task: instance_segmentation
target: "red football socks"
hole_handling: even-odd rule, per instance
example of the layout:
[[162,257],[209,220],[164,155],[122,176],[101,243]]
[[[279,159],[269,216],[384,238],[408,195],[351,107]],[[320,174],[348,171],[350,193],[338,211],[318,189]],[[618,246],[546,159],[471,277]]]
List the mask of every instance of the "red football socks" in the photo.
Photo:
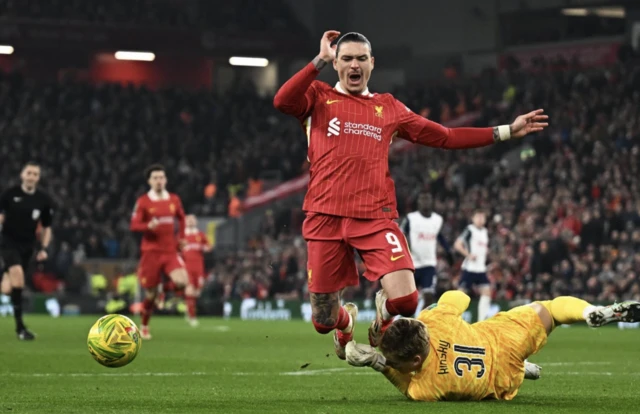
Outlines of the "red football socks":
[[387,299],[386,304],[386,308],[390,315],[393,316],[400,315],[404,317],[410,317],[414,315],[416,311],[418,304],[418,294],[417,290],[412,293],[408,295],[402,297],[391,299]]
[[186,304],[187,308],[187,313],[189,317],[189,318],[194,319],[196,318],[196,306],[197,298],[193,296],[186,296],[185,299]]
[[149,320],[151,316],[154,306],[154,299],[151,299],[145,298],[143,302],[143,310],[141,316],[141,325],[144,326],[148,326]]

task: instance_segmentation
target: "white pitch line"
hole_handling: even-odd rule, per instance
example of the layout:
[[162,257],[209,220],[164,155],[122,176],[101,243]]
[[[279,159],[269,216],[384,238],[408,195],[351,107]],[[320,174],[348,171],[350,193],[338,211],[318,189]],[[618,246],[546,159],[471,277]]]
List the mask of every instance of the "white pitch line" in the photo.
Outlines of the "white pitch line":
[[291,376],[297,376],[320,375],[333,373],[342,372],[354,369],[355,368],[327,368],[329,369],[306,370],[295,371],[287,372],[283,372],[278,375]]
[[640,373],[617,373],[615,374],[611,372],[588,372],[572,371],[567,372],[553,372],[543,373],[542,376],[543,377],[547,375],[561,376],[566,375],[590,376],[604,376],[621,375],[626,376],[633,375],[637,375]]
[[611,362],[601,361],[578,361],[576,362],[550,362],[548,363],[540,362],[537,364],[543,367],[550,366],[562,366],[585,365],[611,365]]

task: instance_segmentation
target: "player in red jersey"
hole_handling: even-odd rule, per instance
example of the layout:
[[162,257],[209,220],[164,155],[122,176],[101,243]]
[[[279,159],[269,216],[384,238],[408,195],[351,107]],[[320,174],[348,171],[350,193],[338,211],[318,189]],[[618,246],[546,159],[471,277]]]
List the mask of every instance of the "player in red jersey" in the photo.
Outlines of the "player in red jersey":
[[[340,289],[359,284],[354,258],[354,249],[358,251],[366,266],[365,277],[370,280],[380,280],[388,299],[378,295],[376,301],[382,301],[379,312],[369,331],[370,344],[377,346],[384,331],[395,315],[412,316],[419,302],[413,275],[414,268],[406,240],[394,219],[398,218],[394,186],[388,167],[388,148],[395,137],[427,146],[449,149],[460,149],[480,147],[543,130],[547,117],[540,109],[518,117],[513,123],[492,128],[447,128],[417,115],[390,94],[373,94],[367,86],[374,64],[369,41],[360,33],[348,33],[340,38],[338,31],[326,31],[322,37],[318,56],[283,85],[274,98],[274,106],[282,112],[294,116],[302,123],[307,135],[310,166],[310,181],[303,208],[307,215],[302,230],[308,245],[308,281],[314,326],[319,333],[325,334],[335,330],[334,342],[338,356],[344,360],[346,343],[351,340],[357,309],[353,303],[340,307]],[[332,63],[339,76],[339,82],[333,87],[315,79],[321,69]]]
[[196,318],[196,302],[200,295],[204,282],[205,269],[204,266],[204,253],[210,252],[212,248],[208,241],[206,235],[197,228],[197,220],[195,215],[187,215],[186,220],[185,243],[182,252],[188,274],[188,284],[185,291],[185,298],[189,324],[194,327],[198,326],[198,322]]
[[[151,191],[139,197],[134,208],[130,226],[131,231],[143,233],[141,248],[141,256],[138,268],[138,275],[141,284],[145,291],[145,298],[143,302],[141,333],[142,339],[151,339],[148,324],[162,278],[163,273],[169,276],[177,288],[184,288],[187,284],[188,278],[184,263],[178,252],[179,243],[184,243],[185,229],[185,215],[181,200],[176,194],[170,193],[166,190],[167,179],[164,167],[160,165],[151,165],[146,171],[146,175]],[[176,236],[175,224],[176,219],[180,227]]]

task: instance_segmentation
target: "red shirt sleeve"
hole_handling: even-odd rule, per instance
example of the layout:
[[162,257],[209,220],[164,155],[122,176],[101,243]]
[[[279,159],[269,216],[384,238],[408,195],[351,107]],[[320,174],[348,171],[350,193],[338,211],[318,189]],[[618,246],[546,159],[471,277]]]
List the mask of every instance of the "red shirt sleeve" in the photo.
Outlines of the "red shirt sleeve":
[[175,215],[178,221],[179,228],[178,239],[183,241],[185,238],[185,231],[186,227],[185,218],[185,214],[183,206],[180,198],[176,195],[174,195],[175,200],[176,204],[176,210]]
[[134,207],[131,219],[130,230],[134,232],[143,232],[148,230],[149,219],[146,214],[145,202],[143,197],[139,197]]
[[493,128],[448,128],[442,125],[429,120],[411,111],[403,104],[396,100],[396,110],[399,115],[398,137],[415,143],[427,146],[448,149],[459,149],[483,147],[494,143],[493,134]]
[[319,72],[311,61],[290,79],[279,89],[274,98],[274,107],[283,113],[294,116],[299,119],[303,119],[309,116],[314,106],[316,95],[316,89],[313,83]]

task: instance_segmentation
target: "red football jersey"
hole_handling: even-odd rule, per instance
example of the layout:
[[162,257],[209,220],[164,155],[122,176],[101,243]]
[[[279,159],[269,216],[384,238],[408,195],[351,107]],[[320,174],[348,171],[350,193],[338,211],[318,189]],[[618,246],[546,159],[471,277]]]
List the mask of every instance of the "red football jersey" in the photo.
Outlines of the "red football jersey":
[[395,187],[388,168],[388,151],[392,140],[397,137],[428,146],[453,149],[485,146],[494,143],[492,128],[448,128],[428,120],[410,110],[390,94],[374,94],[366,90],[358,97],[343,91],[339,83],[334,87],[315,79],[319,71],[310,63],[283,85],[274,98],[274,106],[282,112],[295,116],[303,124],[308,140],[308,158],[310,162],[310,182],[303,206],[303,210],[339,216],[365,219],[388,218],[397,218]]
[[204,261],[204,257],[203,253],[210,245],[206,236],[203,232],[196,230],[192,230],[187,229],[185,235],[186,244],[181,251],[188,268],[191,265],[198,266],[202,266]]
[[[141,251],[177,252],[178,246],[178,240],[184,238],[185,228],[185,215],[181,200],[177,195],[166,191],[160,197],[154,191],[150,191],[146,194],[139,197],[134,208],[130,227],[131,231],[142,232],[143,236],[141,246]],[[154,218],[158,221],[158,225],[152,230],[148,229],[149,222]],[[178,225],[178,230],[177,235],[175,225],[177,219]]]

